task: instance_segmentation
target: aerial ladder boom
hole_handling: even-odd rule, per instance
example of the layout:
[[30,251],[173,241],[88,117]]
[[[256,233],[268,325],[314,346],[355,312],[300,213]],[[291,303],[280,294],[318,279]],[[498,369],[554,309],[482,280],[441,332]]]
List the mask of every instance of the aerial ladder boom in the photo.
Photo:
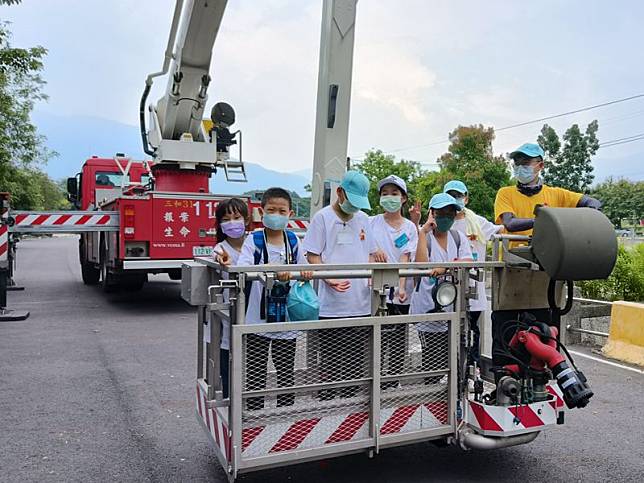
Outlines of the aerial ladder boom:
[[334,199],[335,189],[346,171],[353,58],[356,12],[357,0],[324,0],[323,5],[316,114],[314,156],[311,202],[311,216]]
[[[210,70],[213,46],[219,30],[228,0],[177,0],[162,69],[148,76],[140,106],[141,135],[145,152],[153,157],[157,164],[174,164],[183,169],[195,169],[199,167],[210,169],[220,166],[226,169],[227,178],[230,170],[245,177],[241,159],[231,162],[228,151],[229,146],[238,143],[235,137],[239,133],[239,145],[241,138],[239,131],[230,135],[228,128],[234,121],[234,111],[228,104],[218,103],[213,110],[212,127],[205,128],[202,120],[208,97],[208,88],[211,81]],[[149,131],[145,125],[145,111],[148,96],[155,78],[167,75],[167,86],[164,94],[156,103],[149,106]]]

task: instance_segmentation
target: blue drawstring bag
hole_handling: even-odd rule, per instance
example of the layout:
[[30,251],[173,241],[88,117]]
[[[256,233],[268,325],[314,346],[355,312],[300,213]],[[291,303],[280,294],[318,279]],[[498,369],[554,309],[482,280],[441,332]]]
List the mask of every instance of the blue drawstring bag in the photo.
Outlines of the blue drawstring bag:
[[288,295],[287,304],[287,308],[290,321],[298,321],[319,320],[319,301],[316,293],[310,282],[297,281],[291,287]]

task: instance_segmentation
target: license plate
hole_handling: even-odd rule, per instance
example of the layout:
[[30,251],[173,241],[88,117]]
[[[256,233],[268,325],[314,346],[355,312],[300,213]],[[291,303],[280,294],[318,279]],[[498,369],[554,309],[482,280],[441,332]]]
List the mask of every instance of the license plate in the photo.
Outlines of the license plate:
[[194,247],[193,248],[193,255],[194,257],[207,256],[211,256],[213,248],[211,247],[203,246],[196,246]]

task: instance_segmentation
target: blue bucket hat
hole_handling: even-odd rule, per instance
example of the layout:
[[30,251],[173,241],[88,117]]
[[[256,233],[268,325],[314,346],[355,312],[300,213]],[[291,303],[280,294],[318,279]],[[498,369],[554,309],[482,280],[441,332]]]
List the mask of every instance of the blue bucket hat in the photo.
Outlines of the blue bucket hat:
[[429,209],[440,209],[453,204],[457,211],[461,211],[462,209],[455,198],[450,195],[446,193],[439,193],[432,197],[429,203]]
[[461,181],[457,180],[452,180],[445,184],[443,192],[446,193],[449,191],[454,191],[458,192],[462,194],[467,194],[468,192],[466,185]]
[[525,143],[518,148],[509,155],[512,160],[519,152],[529,157],[539,157],[539,155],[542,159],[545,157],[545,153],[541,147],[537,144],[533,143]]
[[361,209],[372,209],[368,199],[368,195],[370,183],[366,176],[360,172],[351,170],[346,173],[342,180],[340,187],[343,188],[351,205]]

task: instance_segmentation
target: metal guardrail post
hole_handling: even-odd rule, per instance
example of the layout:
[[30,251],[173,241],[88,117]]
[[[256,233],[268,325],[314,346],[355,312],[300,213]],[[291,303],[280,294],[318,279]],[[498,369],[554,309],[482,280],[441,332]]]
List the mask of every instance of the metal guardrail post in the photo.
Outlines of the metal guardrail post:
[[9,284],[10,277],[9,260],[9,240],[8,225],[4,217],[0,222],[0,322],[20,321],[27,319],[30,315],[28,311],[19,311],[7,309],[7,291]]

